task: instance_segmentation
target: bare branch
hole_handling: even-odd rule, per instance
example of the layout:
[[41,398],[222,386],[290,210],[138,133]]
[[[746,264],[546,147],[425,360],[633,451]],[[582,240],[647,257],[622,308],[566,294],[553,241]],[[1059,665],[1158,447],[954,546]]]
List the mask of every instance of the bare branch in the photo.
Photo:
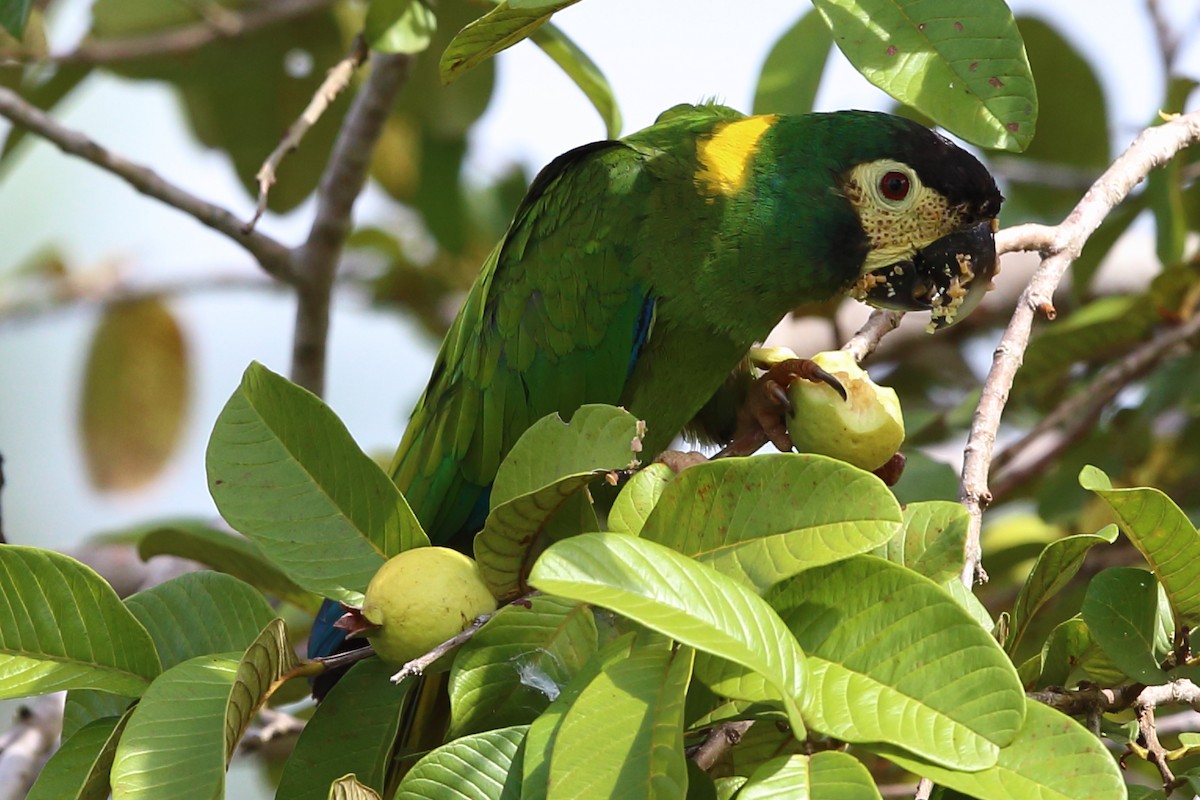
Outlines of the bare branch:
[[881,309],[877,309],[872,311],[866,323],[840,348],[851,353],[856,361],[860,363],[877,348],[883,337],[898,327],[904,315],[903,312]]
[[754,724],[754,720],[741,720],[723,723],[712,729],[704,741],[697,748],[691,756],[692,761],[703,771],[709,770],[726,752],[740,741],[748,729]]
[[1144,131],[1087,192],[1049,240],[1044,239],[1047,229],[1026,229],[1005,239],[998,234],[997,247],[1032,249],[1036,239],[1045,258],[1021,297],[995,353],[966,445],[960,497],[971,516],[962,579],[967,586],[974,584],[981,556],[979,542],[983,511],[991,500],[987,478],[1001,416],[1028,343],[1035,315],[1039,313],[1053,320],[1055,310],[1051,298],[1066,271],[1078,256],[1087,240],[1107,216],[1152,169],[1163,164],[1188,145],[1200,138],[1200,112],[1193,112]]
[[20,711],[16,724],[7,731],[0,733],[0,800],[22,800],[37,777],[42,767],[58,743],[61,731],[65,692],[58,692],[33,698]]
[[397,93],[407,78],[412,59],[409,55],[376,55],[371,60],[372,72],[363,85],[345,119],[318,189],[316,214],[306,242],[294,252],[298,297],[291,377],[294,382],[318,395],[323,394],[331,290],[345,239],[350,230],[353,205],[366,182],[371,157]]
[[210,18],[200,22],[146,35],[85,41],[73,50],[43,58],[21,51],[0,51],[0,61],[21,63],[48,62],[63,65],[106,65],[188,53],[218,40],[239,38],[269,26],[307,15],[331,6],[335,0],[271,0],[244,11],[226,10],[218,20]]
[[297,120],[290,126],[279,144],[264,162],[256,175],[259,191],[257,205],[253,216],[243,229],[247,232],[252,231],[266,210],[269,191],[276,181],[276,172],[284,157],[297,149],[310,128],[316,123],[342,91],[346,89],[358,68],[364,63],[370,51],[362,34],[356,37],[350,53],[329,70],[325,79],[315,92],[313,98]]
[[269,274],[283,282],[292,282],[290,251],[276,240],[258,232],[245,233],[237,217],[228,210],[203,200],[164,179],[147,167],[131,162],[99,145],[82,133],[66,128],[7,88],[0,87],[0,115],[53,143],[66,153],[80,157],[121,178],[139,192],[159,200],[191,216],[203,224],[225,235],[248,251]]
[[243,737],[239,746],[243,752],[251,752],[259,750],[281,739],[298,737],[305,727],[305,720],[269,707],[264,707],[259,710],[258,718],[261,724],[257,727],[249,729]]

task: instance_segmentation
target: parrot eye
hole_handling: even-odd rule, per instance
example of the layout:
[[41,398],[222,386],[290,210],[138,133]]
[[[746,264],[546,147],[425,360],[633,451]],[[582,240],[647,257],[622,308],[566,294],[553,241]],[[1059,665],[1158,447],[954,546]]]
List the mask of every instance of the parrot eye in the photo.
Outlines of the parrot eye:
[[880,179],[879,188],[882,195],[889,200],[900,201],[906,198],[910,190],[910,182],[908,177],[899,171],[889,171]]

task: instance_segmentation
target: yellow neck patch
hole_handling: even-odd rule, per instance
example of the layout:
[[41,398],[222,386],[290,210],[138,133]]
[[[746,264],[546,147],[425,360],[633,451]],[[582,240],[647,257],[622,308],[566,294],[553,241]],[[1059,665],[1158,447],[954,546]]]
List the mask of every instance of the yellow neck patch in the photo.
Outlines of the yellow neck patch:
[[750,160],[756,153],[759,140],[769,127],[779,119],[776,115],[761,115],[727,123],[717,128],[710,137],[699,140],[697,147],[698,168],[694,176],[699,188],[708,195],[732,196],[744,187]]

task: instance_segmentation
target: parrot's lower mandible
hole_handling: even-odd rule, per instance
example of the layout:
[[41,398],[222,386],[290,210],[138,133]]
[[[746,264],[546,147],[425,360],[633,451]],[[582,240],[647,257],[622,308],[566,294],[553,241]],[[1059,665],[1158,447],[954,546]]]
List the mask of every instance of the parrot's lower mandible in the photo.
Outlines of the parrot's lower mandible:
[[[993,233],[1002,198],[990,174],[973,156],[924,126],[898,116],[860,111],[809,114],[745,116],[723,106],[673,107],[648,128],[623,139],[591,143],[557,157],[535,178],[504,237],[492,251],[451,328],[392,463],[393,477],[434,544],[467,545],[486,517],[490,487],[500,463],[519,436],[540,417],[556,412],[567,420],[583,403],[619,404],[647,423],[643,454],[652,459],[694,420],[750,350],[794,307],[848,293],[873,305],[932,312],[932,327],[944,327],[971,310],[989,286],[996,262]],[[340,632],[328,627],[341,611],[325,608],[310,641],[310,655],[327,655],[340,645]],[[706,422],[700,431],[718,439],[731,431]]]

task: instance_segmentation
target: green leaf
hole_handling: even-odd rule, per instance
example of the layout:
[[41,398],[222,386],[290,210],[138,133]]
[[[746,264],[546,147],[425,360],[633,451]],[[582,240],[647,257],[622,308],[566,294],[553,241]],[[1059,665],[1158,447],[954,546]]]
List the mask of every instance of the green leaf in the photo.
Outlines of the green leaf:
[[440,59],[440,70],[443,81],[448,83],[492,56],[528,37],[549,19],[555,12],[574,4],[579,0],[556,0],[525,8],[520,7],[508,2],[500,2],[489,12],[462,29],[449,44]]
[[192,658],[167,670],[147,689],[131,716],[117,749],[112,771],[113,797],[128,800],[170,797],[174,800],[210,800],[223,794],[226,766],[251,719],[282,677],[296,662],[282,619],[272,621],[245,652]]
[[185,574],[137,593],[126,599],[125,604],[151,635],[164,670],[197,656],[245,650],[257,639],[261,631],[277,617],[258,590],[234,577],[210,571],[200,571]]
[[550,792],[552,796],[583,798],[639,797],[654,798],[680,798],[687,792],[687,768],[683,748],[682,720],[686,693],[695,654],[689,647],[677,650],[661,647],[636,649],[629,658],[607,667],[584,689],[565,714],[558,729],[550,763]]
[[798,754],[773,759],[755,770],[737,796],[740,800],[882,800],[871,774],[860,761],[844,752],[826,751],[809,756]]
[[108,717],[117,718],[121,717],[135,701],[135,698],[122,696],[91,689],[72,689],[67,692],[64,710],[62,737],[64,742],[85,726],[93,721]]
[[525,741],[525,751],[523,765],[522,800],[545,800],[548,796],[550,759],[563,718],[580,694],[605,670],[629,657],[638,639],[636,634],[628,633],[613,641],[598,651],[587,661],[544,712],[532,723]]
[[908,504],[903,511],[903,525],[899,533],[886,543],[886,559],[909,568],[939,584],[957,577],[961,572],[964,558],[963,554],[969,520],[965,507],[961,503],[946,501],[929,501]]
[[1043,647],[1041,673],[1033,688],[1074,685],[1079,679],[1084,678],[1106,685],[1114,685],[1123,681],[1125,676],[1093,640],[1087,625],[1080,617],[1066,620],[1054,628]]
[[[871,550],[892,538],[901,527],[901,511],[893,495],[878,477],[835,459],[809,454],[773,454],[747,458],[726,458],[698,465],[681,473],[665,490],[641,531],[641,537],[694,557],[762,592],[774,584],[800,571]],[[855,497],[854,503],[847,503],[845,497]]]
[[902,103],[907,104],[968,141],[986,147],[1020,151],[1033,139],[1039,106],[1030,67],[1013,15],[1003,0],[944,0],[931,4],[920,0],[813,0],[833,33],[834,42],[864,77]]
[[301,587],[333,599],[357,605],[370,578],[388,558],[406,549],[429,544],[410,508],[388,476],[354,442],[344,425],[320,399],[255,362],[246,369],[241,383],[219,415],[207,449],[208,485],[217,507],[232,526],[253,540],[269,559]]
[[591,607],[557,597],[537,596],[527,604],[510,605],[501,609],[456,655],[449,681],[451,712],[450,738],[491,728],[532,722],[559,694],[561,690],[593,655],[599,646],[599,635]]
[[107,717],[92,721],[63,742],[62,746],[48,759],[25,800],[106,800],[109,796],[109,775],[118,742],[123,732],[128,715],[118,717]]
[[1142,554],[1165,590],[1177,624],[1191,628],[1200,624],[1200,535],[1187,517],[1172,500],[1159,490],[1147,488],[1113,489],[1107,475],[1095,467],[1085,466],[1079,477],[1080,485],[1100,496],[1110,507],[1121,529]]
[[529,582],[544,592],[604,606],[682,643],[738,664],[763,678],[774,690],[776,702],[781,700],[798,738],[804,731],[798,704],[804,695],[804,655],[773,610],[762,599],[740,583],[659,544],[621,534],[586,534],[557,543],[545,552],[532,569]]
[[244,537],[217,529],[200,522],[182,520],[150,528],[138,542],[138,554],[145,561],[157,555],[171,555],[196,561],[246,582],[262,591],[315,614],[321,603],[320,597],[301,588],[282,571],[266,558],[259,547]]
[[1081,612],[1093,639],[1116,665],[1130,678],[1145,683],[1161,682],[1165,678],[1155,654],[1154,633],[1158,626],[1158,585],[1149,571],[1133,568],[1109,568],[1098,573],[1089,581]]
[[474,550],[481,574],[495,596],[502,601],[525,593],[528,568],[547,545],[556,539],[599,528],[583,490],[594,481],[612,471],[631,467],[640,448],[640,423],[624,410],[604,405],[586,405],[577,410],[569,423],[565,423],[554,413],[536,422],[520,437],[499,467],[490,497],[491,509],[483,528],[474,541]]
[[419,760],[400,783],[394,800],[517,800],[521,799],[522,747],[529,726],[514,726],[485,732],[457,739],[434,750]]
[[380,795],[372,789],[359,782],[352,773],[343,776],[332,783],[329,788],[326,800],[380,800]]
[[753,114],[804,114],[813,111],[816,97],[833,42],[829,28],[819,13],[809,11],[802,16],[799,21],[778,39],[768,54],[758,79],[753,104]]
[[952,769],[977,770],[994,764],[1000,749],[1014,739],[1024,718],[1025,697],[1015,669],[994,638],[939,586],[912,571],[873,556],[860,556],[802,573],[766,595],[808,655],[812,682],[804,707],[804,719],[817,731],[850,742],[888,742]]
[[188,405],[188,356],[183,334],[168,306],[159,297],[107,305],[89,349],[79,411],[84,451],[90,480],[98,490],[132,490],[147,484],[162,471],[181,439]]
[[32,0],[0,0],[0,24],[13,38],[18,40],[22,38],[32,5]]
[[1006,649],[1009,653],[1013,653],[1024,635],[1033,616],[1042,605],[1065,586],[1076,575],[1091,547],[1101,543],[1113,544],[1118,532],[1115,526],[1110,525],[1095,534],[1082,534],[1070,536],[1050,543],[1042,551],[1021,588],[1013,607],[1012,623]]
[[370,0],[364,24],[364,34],[371,49],[379,52],[413,54],[421,53],[429,47],[437,28],[437,19],[432,9],[421,0]]
[[[746,776],[773,759],[803,752],[805,743],[796,740],[787,726],[776,724],[777,720],[764,719],[750,727],[734,747],[728,748],[710,771],[715,775],[732,774]],[[744,712],[722,720],[701,720],[688,727],[691,733],[703,728],[712,728],[724,721],[729,721],[743,717]]]
[[121,602],[109,584],[88,567],[64,555],[34,547],[7,545],[0,547],[0,683],[0,698],[21,697],[72,688],[93,688],[119,695],[140,696],[161,669],[150,635]]
[[665,488],[674,478],[676,474],[672,468],[662,463],[651,463],[634,474],[620,491],[609,510],[607,523],[609,531],[639,535],[645,523]]
[[1002,749],[995,765],[980,771],[970,772],[947,769],[913,757],[893,747],[874,745],[869,748],[913,773],[981,800],[1125,800],[1126,788],[1115,761],[1098,738],[1068,716],[1030,700],[1023,725],[1016,739]]
[[410,679],[395,685],[388,680],[394,669],[376,657],[357,663],[337,682],[306,725],[283,769],[276,796],[290,800],[323,800],[331,783],[349,771],[354,773],[362,783],[381,793],[384,789],[395,740],[400,727],[403,702],[416,682]]
[[614,139],[620,135],[622,124],[622,117],[611,87],[601,70],[568,36],[551,23],[545,23],[534,31],[530,37],[533,42],[548,55],[583,92],[604,121],[607,136]]

